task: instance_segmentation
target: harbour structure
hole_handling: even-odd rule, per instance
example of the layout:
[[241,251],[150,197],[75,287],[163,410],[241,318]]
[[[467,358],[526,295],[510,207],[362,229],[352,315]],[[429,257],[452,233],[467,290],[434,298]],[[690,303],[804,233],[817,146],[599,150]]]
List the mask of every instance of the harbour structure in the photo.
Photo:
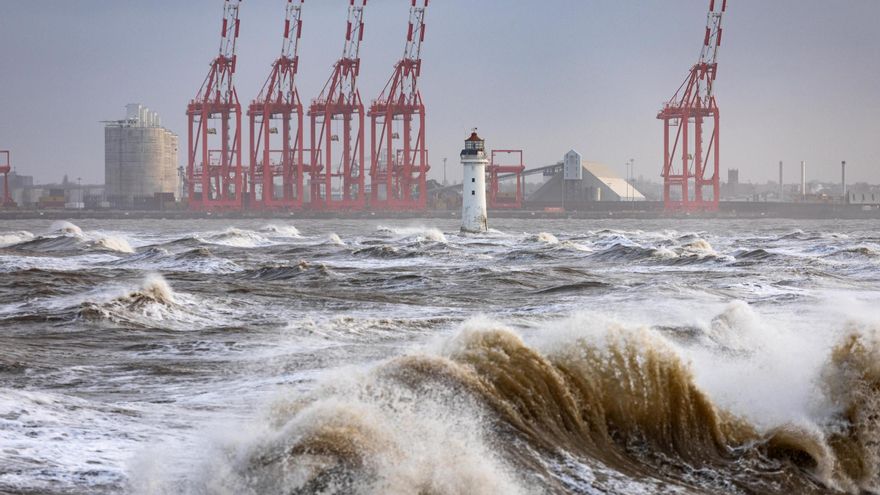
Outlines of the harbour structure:
[[485,151],[485,141],[477,135],[477,129],[474,129],[470,136],[466,139],[465,146],[460,155],[463,168],[462,213],[461,232],[478,233],[488,231],[486,192],[486,168],[489,163],[489,159]]
[[[720,192],[719,164],[720,160],[720,124],[719,109],[713,92],[718,69],[718,54],[722,39],[722,19],[726,10],[727,0],[710,0],[708,18],[699,60],[691,69],[688,76],[670,100],[665,104],[656,117],[663,121],[664,135],[664,150],[662,176],[664,180],[663,194],[665,209],[673,211],[717,211]],[[704,133],[708,133],[710,137],[704,143]]]
[[188,105],[186,113],[188,118],[188,151],[186,175],[189,207],[193,211],[241,209],[244,204],[245,182],[242,164],[241,135],[241,125],[242,111],[233,80],[237,64],[236,45],[240,30],[239,11],[242,0],[225,0],[219,52],[212,62],[208,73],[197,95]]
[[371,121],[371,187],[370,206],[377,209],[400,210],[425,210],[427,203],[427,175],[430,168],[426,143],[425,107],[418,85],[422,65],[421,50],[425,35],[425,14],[429,1],[425,0],[419,6],[419,0],[412,0],[406,44],[403,57],[396,63],[392,75],[379,97],[372,103],[369,114]]
[[313,100],[308,111],[311,126],[310,199],[312,209],[343,210],[363,210],[366,206],[365,153],[365,118],[364,107],[357,84],[360,70],[360,47],[364,33],[364,10],[368,0],[350,0],[345,41],[342,56],[335,64],[331,75],[318,97]]
[[647,198],[632,183],[619,175],[604,164],[584,160],[581,154],[573,149],[565,154],[564,159],[553,166],[543,167],[543,175],[549,179],[528,198],[531,205],[542,207],[559,207],[569,210],[575,210],[588,207],[590,203],[603,202],[644,202]]
[[287,0],[281,54],[272,65],[272,70],[257,98],[250,104],[248,109],[250,140],[249,206],[253,209],[301,209],[304,204],[304,179],[306,168],[304,161],[304,121],[303,108],[296,84],[296,77],[299,65],[299,43],[302,31],[302,9],[304,0]]
[[[523,157],[523,150],[492,150],[490,156],[490,163],[487,168],[488,184],[488,208],[493,209],[520,209],[523,205],[525,190],[525,178],[523,174],[526,168]],[[501,185],[505,183],[513,182],[512,190],[505,191]]]
[[[109,206],[123,209],[140,208],[158,201],[174,201],[179,188],[178,159],[178,136],[162,126],[160,116],[140,103],[126,104],[126,115],[124,119],[105,122],[105,196]],[[79,198],[78,203],[84,202]]]

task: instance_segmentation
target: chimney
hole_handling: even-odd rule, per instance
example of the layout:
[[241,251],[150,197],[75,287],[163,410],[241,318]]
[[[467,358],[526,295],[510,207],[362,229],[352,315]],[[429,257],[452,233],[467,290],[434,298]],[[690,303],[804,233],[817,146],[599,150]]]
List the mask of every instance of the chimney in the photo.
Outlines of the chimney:
[[801,189],[802,199],[806,199],[807,192],[806,189],[807,182],[806,179],[806,162],[802,160],[801,165]]
[[783,163],[781,160],[779,163],[779,198],[780,202],[784,202],[784,193],[783,170]]

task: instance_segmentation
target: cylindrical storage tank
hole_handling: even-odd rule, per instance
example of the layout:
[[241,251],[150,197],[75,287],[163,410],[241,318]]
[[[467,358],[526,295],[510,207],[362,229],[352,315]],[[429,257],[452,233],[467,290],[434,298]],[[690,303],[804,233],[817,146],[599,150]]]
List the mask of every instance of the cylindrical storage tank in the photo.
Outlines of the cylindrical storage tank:
[[130,208],[136,205],[149,205],[156,193],[178,193],[177,155],[177,136],[160,127],[107,126],[105,130],[105,175],[107,200],[114,206],[122,208]]

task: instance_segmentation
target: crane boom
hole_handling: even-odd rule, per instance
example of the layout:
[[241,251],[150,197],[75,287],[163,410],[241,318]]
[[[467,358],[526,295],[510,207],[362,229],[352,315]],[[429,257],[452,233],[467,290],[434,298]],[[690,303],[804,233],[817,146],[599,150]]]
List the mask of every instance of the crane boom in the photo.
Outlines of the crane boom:
[[316,101],[321,103],[328,102],[344,105],[354,105],[360,100],[357,89],[357,78],[359,74],[360,64],[359,52],[364,33],[364,9],[368,0],[359,0],[363,3],[357,4],[358,0],[350,0],[344,48],[342,57],[336,63],[333,73],[322,90]]
[[234,91],[233,76],[235,72],[237,59],[236,52],[236,44],[239,34],[240,25],[239,14],[241,0],[225,0],[221,31],[221,38],[218,56],[212,63],[212,68],[205,80],[196,98],[197,101],[207,101],[213,98],[218,102],[231,103],[234,98]]
[[285,22],[281,57],[293,61],[298,60],[299,44],[302,32],[302,7],[305,0],[288,0]]
[[430,0],[424,0],[424,5],[420,7],[416,5],[418,0],[412,0],[410,18],[406,46],[401,64],[408,64],[412,69],[404,72],[404,76],[401,87],[402,99],[406,102],[412,102],[417,92],[417,84],[420,73],[421,65],[421,49],[425,36],[425,12]]
[[364,23],[363,19],[364,11],[367,2],[364,0],[361,5],[356,5],[356,0],[350,0],[346,37],[342,58],[352,60],[359,59],[359,53],[360,45],[363,39]]
[[721,45],[723,29],[722,21],[727,5],[727,0],[711,0],[708,14],[703,46],[698,64],[701,75],[700,80],[705,81],[704,85],[698,82],[699,96],[703,102],[706,107],[713,94],[713,86],[717,75],[718,53]]
[[294,104],[298,99],[296,93],[295,78],[298,72],[299,57],[298,53],[302,30],[302,7],[305,0],[288,0],[285,17],[281,55],[275,62],[272,70],[256,100],[264,103],[270,101],[286,104]]

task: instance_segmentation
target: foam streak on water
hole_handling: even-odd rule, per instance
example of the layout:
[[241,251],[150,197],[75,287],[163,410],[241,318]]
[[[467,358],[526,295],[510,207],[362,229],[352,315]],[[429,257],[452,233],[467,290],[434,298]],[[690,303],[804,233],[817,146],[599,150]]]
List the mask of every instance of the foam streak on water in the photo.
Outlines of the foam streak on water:
[[0,493],[284,494],[751,493],[876,493],[880,488],[880,319],[880,243],[876,222],[702,223],[695,221],[497,221],[487,235],[460,235],[454,221],[252,221],[201,220],[197,221],[4,222],[0,232]]

